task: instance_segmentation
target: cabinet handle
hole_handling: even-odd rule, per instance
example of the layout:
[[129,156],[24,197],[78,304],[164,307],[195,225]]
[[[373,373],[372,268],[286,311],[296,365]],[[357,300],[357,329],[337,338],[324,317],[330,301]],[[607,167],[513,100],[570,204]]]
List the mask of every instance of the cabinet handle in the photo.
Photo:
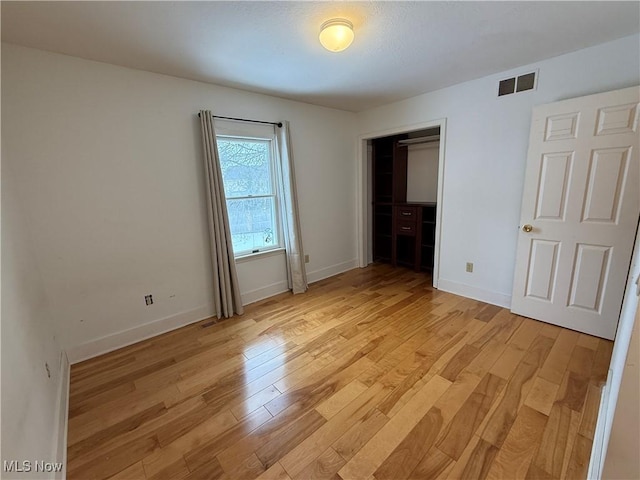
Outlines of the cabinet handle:
[[403,226],[402,225],[401,230],[406,230],[404,231],[408,230],[411,230],[411,227]]
[[410,216],[413,214],[410,212],[401,212],[401,215],[406,216]]

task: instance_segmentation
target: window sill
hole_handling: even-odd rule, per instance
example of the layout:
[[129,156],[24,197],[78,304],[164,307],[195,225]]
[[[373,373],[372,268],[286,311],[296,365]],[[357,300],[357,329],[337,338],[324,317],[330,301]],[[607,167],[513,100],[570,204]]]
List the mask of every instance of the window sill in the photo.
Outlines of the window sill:
[[243,263],[261,258],[264,258],[272,256],[280,255],[285,253],[285,248],[277,248],[261,252],[246,254],[241,256],[235,257],[236,264]]

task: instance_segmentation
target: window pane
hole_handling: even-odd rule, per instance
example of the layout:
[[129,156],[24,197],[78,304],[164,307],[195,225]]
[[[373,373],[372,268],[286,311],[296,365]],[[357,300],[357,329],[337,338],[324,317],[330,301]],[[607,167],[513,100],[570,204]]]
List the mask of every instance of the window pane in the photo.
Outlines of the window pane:
[[275,202],[273,197],[266,198],[228,199],[227,203],[233,247],[235,254],[261,249],[277,247],[278,243],[275,219]]
[[270,151],[270,141],[266,140],[238,139],[218,137],[218,148],[226,197],[233,197],[267,195],[272,194]]

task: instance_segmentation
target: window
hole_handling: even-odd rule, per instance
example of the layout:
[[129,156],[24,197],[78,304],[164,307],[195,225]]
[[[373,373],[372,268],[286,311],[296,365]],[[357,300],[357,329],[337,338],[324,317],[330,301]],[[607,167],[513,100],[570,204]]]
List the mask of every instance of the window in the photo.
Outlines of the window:
[[273,133],[264,136],[239,136],[223,134],[217,135],[217,141],[226,199],[234,253],[236,257],[282,247],[279,225],[279,208],[275,175],[274,142]]

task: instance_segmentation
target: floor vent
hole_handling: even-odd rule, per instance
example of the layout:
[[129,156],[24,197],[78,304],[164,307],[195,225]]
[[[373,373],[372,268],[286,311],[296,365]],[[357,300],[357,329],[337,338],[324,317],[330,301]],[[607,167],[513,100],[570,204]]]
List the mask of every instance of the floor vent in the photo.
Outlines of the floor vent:
[[537,77],[536,72],[532,72],[515,77],[505,79],[499,82],[498,92],[498,96],[502,96],[524,91],[535,89]]

